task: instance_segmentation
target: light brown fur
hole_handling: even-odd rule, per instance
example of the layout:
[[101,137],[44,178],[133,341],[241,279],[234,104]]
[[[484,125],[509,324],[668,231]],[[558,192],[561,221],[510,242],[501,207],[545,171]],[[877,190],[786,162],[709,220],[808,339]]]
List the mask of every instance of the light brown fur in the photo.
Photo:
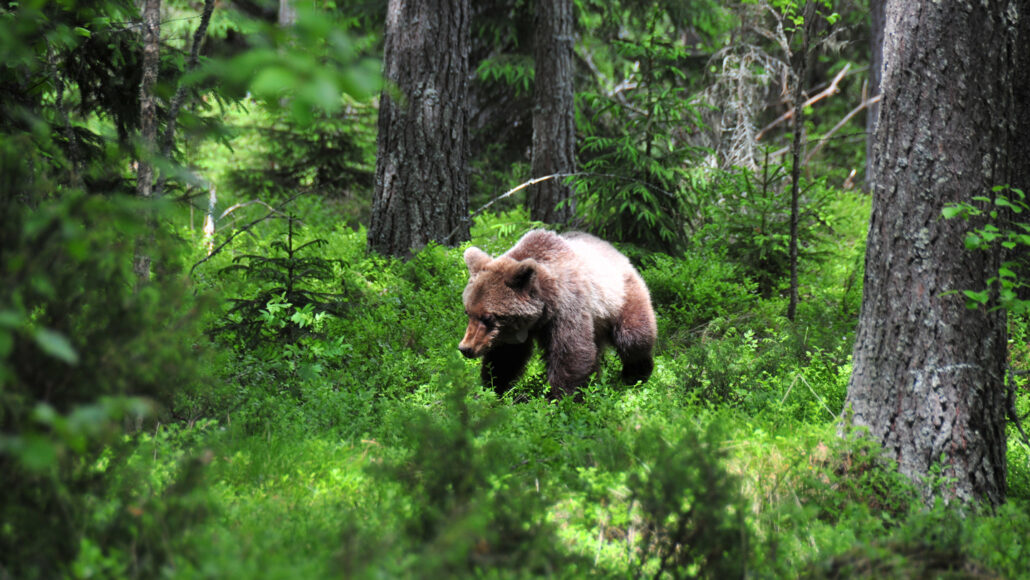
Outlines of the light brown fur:
[[629,382],[648,379],[653,368],[652,352],[657,334],[655,318],[646,285],[627,258],[606,242],[585,233],[557,234],[549,231],[535,230],[528,233],[506,253],[493,260],[479,248],[471,247],[463,255],[471,277],[462,297],[470,322],[458,349],[471,358],[483,357],[482,379],[502,394],[522,373],[531,354],[534,340],[542,347],[547,367],[548,379],[556,395],[574,393],[597,369],[605,345],[613,344],[623,364],[623,378]]

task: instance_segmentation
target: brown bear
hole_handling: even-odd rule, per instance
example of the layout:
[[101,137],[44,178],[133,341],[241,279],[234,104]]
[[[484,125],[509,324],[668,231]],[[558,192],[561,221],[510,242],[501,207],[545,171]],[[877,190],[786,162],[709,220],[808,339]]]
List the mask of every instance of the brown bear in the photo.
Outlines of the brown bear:
[[622,376],[626,382],[647,381],[653,370],[652,352],[657,338],[656,322],[647,287],[628,259],[608,243],[588,234],[575,232],[562,235],[550,231],[535,230],[528,233],[506,253],[494,259],[478,248],[470,247],[463,253],[470,277],[462,299],[470,322],[458,349],[468,358],[483,357],[481,373],[484,383],[503,395],[521,375],[531,354],[534,339],[541,345],[553,396],[575,393],[598,368],[600,355],[607,344],[614,346],[622,362]]

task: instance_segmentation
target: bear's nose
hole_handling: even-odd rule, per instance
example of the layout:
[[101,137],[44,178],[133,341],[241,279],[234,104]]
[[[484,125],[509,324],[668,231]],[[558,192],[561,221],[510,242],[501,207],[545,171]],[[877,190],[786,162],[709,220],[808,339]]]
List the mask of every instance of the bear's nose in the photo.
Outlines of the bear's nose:
[[474,358],[474,352],[472,348],[468,347],[459,346],[459,349],[462,354],[467,358]]

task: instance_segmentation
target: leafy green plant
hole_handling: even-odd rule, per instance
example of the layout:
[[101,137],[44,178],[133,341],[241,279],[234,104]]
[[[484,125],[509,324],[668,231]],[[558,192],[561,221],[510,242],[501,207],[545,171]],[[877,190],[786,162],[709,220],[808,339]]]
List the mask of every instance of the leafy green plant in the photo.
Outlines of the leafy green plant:
[[294,231],[300,229],[295,217],[288,216],[285,239],[272,242],[269,249],[280,254],[271,256],[245,254],[235,257],[232,265],[223,269],[223,275],[238,272],[245,278],[257,284],[258,288],[254,296],[247,298],[231,298],[232,306],[225,315],[226,321],[215,327],[214,333],[231,333],[241,340],[237,347],[251,349],[260,341],[269,341],[280,345],[296,343],[301,337],[318,329],[326,316],[341,314],[348,300],[341,294],[315,290],[310,287],[320,283],[324,284],[334,273],[333,261],[319,255],[307,255],[328,242],[322,239],[315,239],[297,245]]
[[[137,576],[153,575],[173,557],[154,533],[155,520],[141,521],[122,509],[100,519],[94,517],[94,499],[122,480],[126,493],[139,482],[138,473],[121,473],[103,466],[121,461],[132,449],[125,432],[170,416],[176,392],[191,392],[204,382],[198,364],[203,358],[203,348],[193,348],[196,329],[195,308],[202,305],[160,274],[175,269],[174,246],[159,242],[151,250],[162,268],[154,281],[137,289],[131,268],[132,241],[142,228],[137,203],[117,196],[106,198],[70,192],[32,208],[6,190],[0,193],[4,228],[0,228],[0,281],[6,291],[0,299],[0,482],[5,490],[0,501],[0,549],[5,573],[24,578],[53,577],[67,573],[81,551],[101,546],[105,554],[121,553],[141,557],[126,571]],[[165,507],[157,507],[151,516],[160,518]],[[182,480],[184,494],[192,484]]]
[[688,429],[681,440],[667,443],[657,431],[640,433],[636,455],[642,459],[642,468],[630,474],[627,484],[640,529],[641,564],[635,577],[646,575],[656,578],[722,578],[745,577],[752,547],[751,531],[746,520],[747,506],[740,492],[740,483],[723,465],[727,455],[722,449],[723,432],[713,424],[704,430]]
[[653,304],[658,313],[660,333],[664,341],[687,342],[690,336],[700,334],[706,324],[717,318],[733,318],[746,310],[755,302],[754,283],[741,273],[741,268],[717,254],[698,251],[685,254],[678,258],[656,253],[645,256],[642,261],[641,272],[648,286]]
[[664,12],[655,4],[648,13],[646,29],[639,36],[619,38],[614,45],[618,58],[640,64],[627,80],[634,88],[619,96],[601,91],[578,94],[577,130],[584,135],[578,154],[584,173],[571,179],[579,200],[577,210],[591,230],[608,239],[636,244],[649,249],[677,253],[684,249],[687,233],[694,224],[699,210],[689,166],[698,158],[700,150],[687,144],[689,132],[700,124],[700,120],[683,87],[680,63],[687,55],[687,48],[674,39],[674,31]]
[[240,129],[255,132],[255,146],[250,153],[251,159],[242,165],[229,168],[227,179],[229,189],[241,197],[251,196],[270,202],[288,197],[298,190],[306,190],[341,203],[352,220],[366,221],[374,170],[374,121],[372,108],[358,102],[349,102],[346,108],[333,114],[316,113],[317,123],[309,126],[296,124],[290,116],[275,110],[266,116],[254,115],[254,122],[261,125]]
[[[948,205],[941,212],[946,219],[960,218],[981,223],[967,233],[964,240],[966,250],[986,250],[1000,247],[1006,257],[1002,262],[995,275],[986,281],[987,289],[961,289],[970,308],[988,306],[995,287],[997,292],[997,307],[1017,315],[1030,313],[1030,259],[1030,222],[1017,221],[1006,216],[1017,216],[1030,211],[1030,205],[1023,191],[1005,186],[997,186],[992,189],[993,197],[973,196],[974,203],[961,203]],[[1004,195],[1007,190],[1012,195]]]
[[[756,282],[759,295],[769,299],[781,289],[789,273],[790,198],[785,193],[785,182],[789,176],[784,165],[772,165],[766,162],[758,175],[746,169],[717,173],[711,183],[705,207],[707,214],[706,224],[699,235],[704,245],[723,248],[731,260],[743,266],[745,274]],[[819,243],[832,232],[829,205],[835,192],[822,178],[806,183],[800,190],[799,239],[799,254],[805,265],[822,256]]]
[[[437,380],[450,391],[443,400],[432,404],[437,410],[418,408],[404,411],[400,418],[406,426],[403,446],[412,452],[371,467],[370,472],[384,484],[397,484],[407,497],[400,537],[373,539],[356,522],[345,529],[345,548],[340,555],[340,563],[349,576],[372,577],[389,571],[392,575],[445,575],[450,577],[505,572],[514,576],[569,574],[577,560],[558,549],[554,525],[546,520],[542,495],[532,491],[531,482],[510,468],[515,459],[503,438],[489,435],[503,421],[498,412],[473,408],[468,401],[468,392],[457,372],[461,367],[445,369],[456,381],[443,375]],[[408,558],[398,558],[397,553],[409,554]]]

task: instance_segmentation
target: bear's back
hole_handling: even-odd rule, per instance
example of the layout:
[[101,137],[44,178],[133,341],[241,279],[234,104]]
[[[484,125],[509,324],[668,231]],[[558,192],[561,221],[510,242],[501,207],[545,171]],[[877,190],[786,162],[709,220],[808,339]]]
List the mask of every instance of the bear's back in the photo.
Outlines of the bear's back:
[[580,232],[571,232],[560,235],[546,230],[532,230],[504,255],[517,261],[531,258],[545,266],[557,282],[562,301],[578,302],[578,307],[590,310],[595,318],[605,318],[620,310],[626,298],[627,284],[631,279],[639,277],[629,260],[610,244],[592,235]]

